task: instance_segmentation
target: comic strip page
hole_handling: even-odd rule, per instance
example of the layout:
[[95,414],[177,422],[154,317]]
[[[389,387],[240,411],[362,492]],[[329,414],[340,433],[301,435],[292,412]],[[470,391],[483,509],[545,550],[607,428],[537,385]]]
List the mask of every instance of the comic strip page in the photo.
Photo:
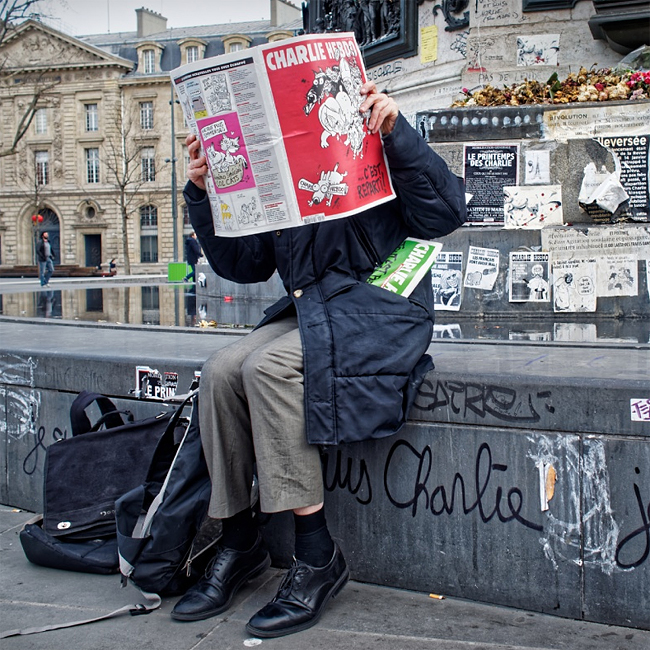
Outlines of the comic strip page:
[[358,112],[362,99],[359,91],[366,78],[360,51],[352,33],[333,35],[307,35],[191,63],[172,71],[171,76],[188,125],[200,140],[209,166],[206,186],[213,213],[216,235],[235,236],[296,226],[349,216],[395,197],[380,136],[368,132],[365,117]]

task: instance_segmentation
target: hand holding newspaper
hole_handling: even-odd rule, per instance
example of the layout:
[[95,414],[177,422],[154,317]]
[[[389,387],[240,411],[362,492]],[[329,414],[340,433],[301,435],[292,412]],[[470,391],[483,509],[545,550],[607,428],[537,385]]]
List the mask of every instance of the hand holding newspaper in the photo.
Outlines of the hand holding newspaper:
[[280,229],[350,216],[395,197],[380,135],[369,133],[359,108],[363,99],[358,91],[366,80],[361,52],[351,32],[333,35],[319,34],[303,36],[194,62],[173,70],[171,76],[189,128],[199,138],[209,169],[205,182],[217,236],[235,236]]

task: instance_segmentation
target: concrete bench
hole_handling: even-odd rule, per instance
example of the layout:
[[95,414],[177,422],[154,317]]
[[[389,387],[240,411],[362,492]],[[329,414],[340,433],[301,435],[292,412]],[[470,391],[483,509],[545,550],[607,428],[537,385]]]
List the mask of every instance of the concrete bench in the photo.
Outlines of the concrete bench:
[[[650,348],[644,345],[434,341],[429,348],[437,367],[425,381],[407,426],[397,435],[382,441],[330,448],[324,455],[327,515],[334,537],[340,541],[356,580],[516,607],[577,619],[650,629]],[[69,406],[83,388],[105,394],[140,418],[160,411],[162,404],[133,398],[136,365],[179,374],[179,390],[184,391],[208,355],[243,333],[231,331],[106,326],[2,320],[0,324],[0,381],[1,413],[0,502],[39,512],[45,447],[70,433]],[[285,530],[286,515],[275,515],[266,527],[276,564],[289,562],[292,535]]]

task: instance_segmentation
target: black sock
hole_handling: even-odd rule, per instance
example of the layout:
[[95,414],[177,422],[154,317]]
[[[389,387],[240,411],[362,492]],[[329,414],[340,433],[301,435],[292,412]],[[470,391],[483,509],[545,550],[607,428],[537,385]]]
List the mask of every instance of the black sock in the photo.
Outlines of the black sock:
[[251,549],[257,540],[258,534],[258,529],[257,522],[253,517],[253,513],[251,508],[247,508],[233,516],[222,520],[222,536],[221,543],[224,547],[240,551],[246,551]]
[[334,545],[327,526],[323,507],[318,511],[309,515],[294,515],[295,531],[295,558],[315,567],[323,567],[331,561],[334,551]]

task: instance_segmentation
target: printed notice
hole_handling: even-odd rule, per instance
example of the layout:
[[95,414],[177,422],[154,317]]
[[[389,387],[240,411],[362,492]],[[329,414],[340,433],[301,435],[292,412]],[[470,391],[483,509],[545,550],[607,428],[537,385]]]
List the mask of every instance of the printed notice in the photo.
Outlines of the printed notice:
[[473,196],[468,203],[467,225],[504,224],[504,187],[518,185],[518,145],[485,145],[464,145],[464,169],[466,192]]
[[571,139],[577,139],[624,135],[625,136],[647,134],[650,117],[650,105],[646,102],[627,102],[624,109],[620,106],[606,106],[571,108],[545,111],[543,116],[544,122],[544,139],[564,141]]
[[420,28],[420,62],[423,64],[430,63],[436,61],[438,57],[438,28],[436,25]]
[[599,143],[613,152],[618,158],[620,165],[620,183],[628,194],[629,205],[627,212],[634,221],[650,221],[650,135],[598,138]]

